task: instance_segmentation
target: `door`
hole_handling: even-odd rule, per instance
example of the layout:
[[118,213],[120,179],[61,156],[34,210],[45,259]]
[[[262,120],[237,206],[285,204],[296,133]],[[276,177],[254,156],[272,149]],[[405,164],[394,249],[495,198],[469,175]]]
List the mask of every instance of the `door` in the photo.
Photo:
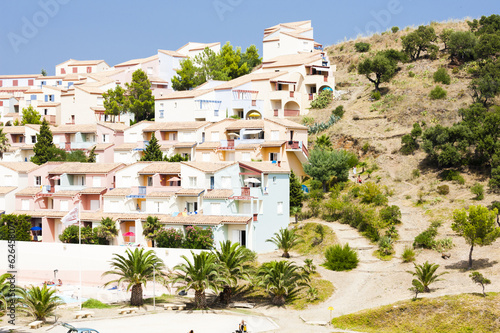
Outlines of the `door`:
[[99,210],[100,206],[100,201],[98,200],[91,200],[90,204],[91,204],[90,210],[93,211]]
[[210,179],[210,189],[214,189],[215,181],[215,180],[214,176],[211,176]]

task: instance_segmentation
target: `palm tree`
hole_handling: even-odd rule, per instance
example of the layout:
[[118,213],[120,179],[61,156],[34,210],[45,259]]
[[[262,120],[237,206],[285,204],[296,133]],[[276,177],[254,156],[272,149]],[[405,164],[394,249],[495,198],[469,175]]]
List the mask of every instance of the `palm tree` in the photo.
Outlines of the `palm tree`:
[[439,264],[430,264],[427,260],[424,264],[420,265],[414,264],[415,268],[415,272],[407,271],[411,274],[417,278],[412,280],[412,284],[415,288],[424,292],[430,292],[429,285],[434,282],[442,280],[443,279],[437,279],[442,275],[447,274],[447,272],[439,273],[441,274],[436,274],[436,270],[439,268]]
[[101,224],[97,229],[97,236],[106,240],[108,244],[118,235],[118,229],[117,229],[115,221],[111,218],[107,217],[108,218],[102,218],[101,223]]
[[227,274],[224,267],[220,265],[215,254],[208,252],[202,252],[199,254],[195,254],[192,250],[193,263],[185,255],[181,256],[186,262],[179,264],[174,267],[175,273],[171,281],[173,283],[181,283],[181,286],[176,290],[188,290],[193,289],[195,292],[195,307],[198,309],[203,309],[207,308],[207,304],[205,290],[207,289],[215,291],[217,293],[220,286],[228,283],[226,278]]
[[259,284],[266,288],[266,289],[272,296],[272,303],[279,306],[284,305],[287,300],[293,300],[301,289],[307,285],[310,280],[308,274],[303,271],[300,267],[289,261],[283,260],[278,262],[274,261],[263,264],[260,268],[257,275],[259,279]]
[[158,217],[154,216],[148,216],[143,231],[143,235],[152,242],[152,247],[156,246],[155,245],[155,240],[158,234],[162,227],[162,225],[159,220]]
[[[147,282],[153,280],[153,275],[155,275],[155,280],[164,284],[165,280],[162,270],[166,268],[163,260],[157,257],[154,251],[150,250],[145,252],[144,248],[139,249],[137,248],[133,251],[127,248],[126,256],[115,254],[111,262],[112,270],[104,272],[102,276],[113,274],[119,276],[119,278],[114,280],[108,281],[104,286],[114,283],[127,283],[127,291],[132,290],[130,303],[134,306],[139,306],[143,305],[143,294],[142,283],[146,286]],[[156,270],[156,274],[154,274],[154,270]]]
[[295,229],[290,230],[283,227],[280,231],[275,233],[273,238],[265,240],[267,242],[271,242],[275,244],[279,249],[284,251],[281,257],[290,258],[289,251],[295,246],[303,241],[300,236],[295,233]]
[[316,146],[321,149],[330,149],[332,145],[329,135],[324,134],[318,137],[317,138],[315,142]]
[[239,279],[250,279],[250,275],[252,268],[250,262],[254,259],[251,251],[237,243],[231,243],[231,241],[220,242],[220,250],[215,250],[214,254],[218,260],[219,263],[227,269],[228,279],[228,284],[224,285],[221,300],[226,304],[230,304],[231,293],[236,286]]
[[55,295],[56,290],[48,288],[45,284],[41,288],[37,286],[32,286],[25,290],[21,290],[20,293],[21,298],[20,303],[24,306],[19,308],[20,310],[25,312],[33,316],[37,320],[41,320],[45,322],[47,316],[54,315],[54,310],[56,310],[57,306],[64,304],[61,298]]
[[3,154],[7,149],[10,145],[8,138],[7,138],[5,133],[3,133],[3,129],[0,129],[0,158],[3,158]]
[[[7,273],[3,273],[5,274],[0,275],[0,310],[3,308],[7,309],[7,299],[10,293],[10,289],[11,284],[9,280],[8,282],[7,279],[11,278],[11,274]],[[3,307],[2,305],[3,302]]]

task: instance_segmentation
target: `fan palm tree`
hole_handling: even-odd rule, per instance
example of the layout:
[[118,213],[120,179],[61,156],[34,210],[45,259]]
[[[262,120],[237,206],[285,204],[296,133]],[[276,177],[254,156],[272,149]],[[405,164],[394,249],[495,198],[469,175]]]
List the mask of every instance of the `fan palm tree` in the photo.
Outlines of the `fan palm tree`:
[[332,145],[329,135],[324,134],[318,137],[317,138],[315,142],[316,146],[321,149],[330,149]]
[[162,225],[159,220],[158,217],[154,216],[148,216],[143,230],[143,235],[152,242],[152,247],[156,246],[155,245],[155,240],[157,236],[159,231],[162,229]]
[[251,251],[237,243],[231,243],[231,241],[220,242],[220,250],[215,250],[214,254],[220,264],[226,268],[228,276],[228,283],[223,288],[222,299],[225,304],[229,304],[232,292],[237,285],[238,279],[250,279],[250,275],[252,268],[249,262],[253,261],[253,256]]
[[6,311],[7,307],[7,298],[9,297],[11,284],[10,281],[6,281],[11,277],[11,274],[7,273],[3,273],[5,274],[0,275],[0,311],[3,307]]
[[8,138],[7,138],[5,133],[3,133],[3,129],[0,129],[0,158],[3,158],[3,153],[7,150],[10,145]]
[[97,236],[106,240],[108,244],[118,235],[118,230],[115,222],[112,218],[106,217],[107,218],[102,218],[101,223],[101,224],[97,229]]
[[271,242],[275,244],[279,249],[284,251],[281,257],[290,258],[289,251],[295,246],[303,241],[300,236],[295,233],[295,229],[290,230],[283,227],[280,231],[275,233],[273,238],[265,240],[267,242]]
[[272,296],[272,303],[279,306],[284,305],[287,300],[293,300],[297,294],[303,287],[308,286],[310,279],[307,273],[300,267],[289,261],[283,260],[281,261],[274,261],[263,264],[260,268],[257,275],[259,279],[259,284],[263,286]]
[[[164,283],[165,281],[164,275],[162,271],[166,268],[163,260],[157,257],[154,251],[150,250],[145,252],[144,248],[139,249],[137,248],[133,251],[127,248],[126,257],[115,253],[111,263],[112,270],[104,272],[101,276],[110,275],[116,275],[120,277],[114,280],[108,281],[104,286],[114,283],[123,283],[127,284],[127,291],[132,290],[130,304],[133,306],[139,306],[143,305],[143,291],[142,284],[146,286],[148,281],[153,281],[153,275],[155,275],[155,279],[157,282]],[[156,270],[156,274],[154,274],[154,270]]]
[[202,252],[199,254],[195,254],[192,250],[191,252],[193,259],[192,263],[185,255],[181,256],[185,261],[185,263],[177,264],[174,268],[175,273],[171,281],[173,284],[178,283],[182,285],[176,290],[188,290],[193,289],[195,292],[195,307],[198,309],[203,309],[207,308],[207,304],[205,290],[209,289],[214,291],[217,293],[220,287],[221,286],[228,283],[224,266],[220,265],[215,254],[208,252]]
[[57,306],[64,304],[61,298],[55,295],[56,290],[49,288],[45,285],[42,286],[44,287],[32,286],[25,290],[20,290],[20,303],[24,306],[19,308],[20,310],[25,312],[33,316],[36,320],[40,320],[45,322],[47,316],[54,315],[54,310],[56,310]]
[[414,263],[415,268],[415,272],[407,271],[411,274],[417,278],[412,280],[412,284],[414,287],[425,292],[430,292],[429,285],[434,282],[442,280],[437,278],[443,275],[448,273],[446,272],[441,273],[436,275],[436,271],[440,266],[437,264],[430,264],[427,260],[424,264],[418,265]]

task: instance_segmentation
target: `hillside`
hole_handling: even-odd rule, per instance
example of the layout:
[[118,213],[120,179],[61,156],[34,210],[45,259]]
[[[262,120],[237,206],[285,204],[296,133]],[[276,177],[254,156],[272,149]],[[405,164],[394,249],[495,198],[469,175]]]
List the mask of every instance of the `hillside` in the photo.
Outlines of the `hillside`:
[[[438,169],[427,166],[424,160],[426,154],[421,150],[407,156],[400,153],[402,135],[409,134],[415,121],[424,122],[429,126],[438,124],[449,126],[460,120],[459,109],[467,107],[473,102],[468,87],[472,79],[466,66],[458,66],[450,61],[449,55],[443,51],[444,44],[438,44],[440,49],[437,59],[431,60],[425,57],[409,63],[399,63],[399,70],[389,83],[381,84],[382,96],[379,101],[371,100],[370,96],[374,88],[373,84],[353,69],[362,57],[390,48],[402,50],[401,37],[416,29],[412,27],[394,33],[388,32],[332,45],[326,49],[332,65],[336,67],[336,89],[345,93],[324,110],[311,109],[307,116],[315,121],[326,121],[334,108],[342,104],[346,111],[342,119],[326,131],[310,136],[310,142],[313,147],[316,137],[327,134],[335,147],[353,151],[368,165],[377,165],[378,169],[369,176],[363,175],[364,180],[371,180],[392,190],[393,195],[389,199],[389,205],[397,205],[402,213],[402,224],[397,227],[400,238],[395,243],[395,254],[389,262],[382,262],[371,253],[378,246],[373,243],[360,242],[360,237],[346,226],[336,222],[328,223],[336,232],[340,242],[353,244],[361,252],[362,266],[348,273],[326,273],[337,290],[323,307],[334,305],[333,316],[350,313],[411,298],[411,275],[406,272],[413,269],[413,264],[402,262],[401,256],[405,246],[412,245],[415,237],[429,227],[431,221],[438,220],[443,224],[438,230],[437,239],[451,238],[454,246],[449,252],[452,256],[445,261],[439,252],[432,250],[418,250],[415,263],[420,264],[427,261],[441,265],[439,270],[449,272],[430,294],[423,294],[423,298],[477,291],[477,287],[471,281],[466,267],[470,247],[451,228],[453,210],[480,204],[486,206],[500,199],[499,195],[487,192],[483,200],[475,200],[470,188],[476,183],[481,183],[486,190],[490,172],[482,170],[470,170],[465,167],[459,169],[466,183],[443,180]],[[496,259],[500,254],[500,239],[491,245],[474,249],[474,268],[492,280],[492,284],[487,291],[499,290],[500,266]],[[431,23],[438,36],[444,28],[463,32],[470,29],[465,21],[451,21],[440,23]],[[436,84],[433,79],[434,72],[441,67],[445,67],[451,77],[451,83],[447,85]],[[440,100],[430,100],[429,93],[436,85],[440,85],[447,90],[447,98]],[[353,45],[359,41],[371,44],[369,53],[357,53]],[[320,319],[315,307],[302,314],[307,319]],[[449,194],[438,194],[437,186],[449,185]],[[347,237],[343,237],[342,231],[350,233]]]

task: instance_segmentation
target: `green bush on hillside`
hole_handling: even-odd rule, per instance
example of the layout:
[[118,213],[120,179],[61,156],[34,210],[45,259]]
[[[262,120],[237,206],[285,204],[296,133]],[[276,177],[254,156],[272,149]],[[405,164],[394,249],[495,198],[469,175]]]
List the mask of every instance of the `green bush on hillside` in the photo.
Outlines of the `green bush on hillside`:
[[328,247],[325,252],[325,258],[326,260],[323,266],[328,269],[335,271],[342,271],[351,270],[357,267],[359,261],[358,256],[356,251],[350,248],[347,242],[344,246],[338,244],[333,246]]
[[354,46],[357,52],[364,53],[364,52],[368,52],[370,48],[370,44],[369,43],[359,42],[354,45]]
[[439,68],[433,75],[434,82],[440,82],[444,84],[449,85],[451,81],[450,75],[447,72],[445,68]]
[[437,86],[430,92],[429,97],[434,100],[439,99],[444,99],[447,95],[447,91],[441,87],[439,86]]

